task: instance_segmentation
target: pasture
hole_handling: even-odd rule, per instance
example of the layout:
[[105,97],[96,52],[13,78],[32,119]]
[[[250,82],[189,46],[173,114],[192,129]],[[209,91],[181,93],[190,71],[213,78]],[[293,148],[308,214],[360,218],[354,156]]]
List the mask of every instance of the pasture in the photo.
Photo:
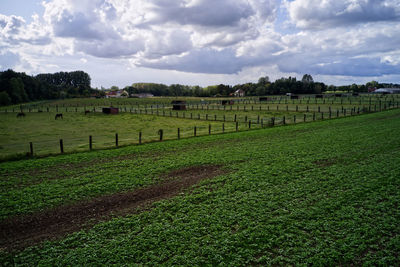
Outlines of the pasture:
[[[312,96],[304,96],[299,99],[291,99],[285,96],[270,96],[267,101],[259,101],[259,98],[248,98],[232,99],[232,105],[222,105],[223,99],[180,98],[186,101],[186,110],[173,110],[171,103],[175,98],[121,99],[72,99],[52,101],[45,101],[18,106],[2,107],[0,114],[1,123],[0,130],[0,159],[20,158],[29,155],[41,156],[50,154],[65,153],[122,146],[164,140],[179,139],[188,137],[231,132],[281,125],[343,117],[389,109],[398,107],[400,102],[398,96],[381,96],[365,95],[359,96],[316,98]],[[119,107],[119,115],[105,115],[101,113],[101,108],[107,106]],[[63,114],[63,119],[54,120],[56,114]],[[18,117],[16,113],[24,111],[25,116]],[[160,137],[160,128],[163,132]]]
[[[1,183],[0,260],[4,266],[61,265],[233,265],[237,266],[260,265],[399,265],[400,239],[400,155],[398,133],[400,129],[400,111],[395,109],[365,115],[278,127],[220,135],[214,135],[152,143],[141,146],[127,146],[119,149],[95,151],[0,163]],[[134,113],[120,115],[135,117]]]

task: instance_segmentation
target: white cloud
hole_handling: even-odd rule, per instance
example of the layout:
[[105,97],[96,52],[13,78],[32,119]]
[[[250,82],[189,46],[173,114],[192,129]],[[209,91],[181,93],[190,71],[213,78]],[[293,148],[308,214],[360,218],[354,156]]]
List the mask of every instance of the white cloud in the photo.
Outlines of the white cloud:
[[[108,64],[115,66],[119,64],[150,75],[159,70],[165,73],[174,73],[174,77],[212,77],[221,81],[244,81],[259,74],[265,76],[264,70],[274,73],[273,77],[309,73],[325,78],[329,75],[359,77],[388,77],[399,73],[400,65],[398,44],[400,40],[400,0],[345,0],[341,1],[327,0],[299,0],[291,1],[283,0],[283,5],[275,0],[134,0],[50,0],[43,3],[44,12],[42,16],[35,15],[29,25],[22,17],[0,15],[0,57],[10,59],[2,61],[2,69],[6,65],[27,71],[44,72],[79,69],[83,64],[94,77],[105,78],[109,71],[100,71]],[[280,32],[289,21],[293,31]],[[121,74],[114,75],[109,79],[133,72],[123,69]],[[103,66],[96,67],[90,62],[102,62]],[[164,75],[163,79],[170,81],[169,75]]]
[[339,1],[335,0],[326,0],[322,1],[318,0],[296,0],[294,1],[287,1],[286,3],[292,22],[301,28],[306,28],[323,29],[327,27],[345,26],[360,23],[383,21],[400,21],[400,0],[343,0]]

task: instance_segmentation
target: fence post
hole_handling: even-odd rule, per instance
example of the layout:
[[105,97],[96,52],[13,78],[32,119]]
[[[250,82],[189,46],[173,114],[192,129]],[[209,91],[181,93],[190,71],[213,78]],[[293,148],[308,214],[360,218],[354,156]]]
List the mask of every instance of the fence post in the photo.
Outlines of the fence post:
[[196,126],[194,126],[194,135],[196,138]]
[[224,134],[225,130],[224,123],[222,123],[222,131]]
[[210,136],[211,134],[211,125],[210,123],[208,128],[210,129],[208,129],[209,133]]
[[177,136],[179,140],[180,138],[180,128],[178,128],[177,131]]
[[116,133],[115,136],[115,142],[117,148],[118,146],[118,133]]
[[250,130],[251,126],[251,120],[249,120],[249,126],[248,126]]
[[282,120],[284,126],[286,123],[285,116],[283,116],[283,122]]
[[296,115],[294,115],[294,124],[296,124]]
[[30,142],[30,154],[32,157],[34,152],[33,151],[33,144],[34,143]]
[[142,142],[142,132],[139,132],[139,144],[143,143]]
[[159,136],[159,140],[162,141],[163,139],[163,131],[161,128],[158,132]]
[[90,134],[89,139],[89,149],[92,150],[92,137]]
[[64,153],[63,140],[61,139],[59,140],[60,148],[60,152],[63,153]]
[[236,125],[236,133],[238,130],[238,123],[237,121],[235,127]]
[[271,119],[271,125],[274,126],[275,122],[275,118],[273,116]]

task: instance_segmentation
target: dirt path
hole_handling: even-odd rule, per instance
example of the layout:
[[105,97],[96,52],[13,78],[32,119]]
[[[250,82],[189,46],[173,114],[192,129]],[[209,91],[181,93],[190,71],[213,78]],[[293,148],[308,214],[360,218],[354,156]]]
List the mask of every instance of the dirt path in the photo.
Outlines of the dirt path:
[[63,206],[53,209],[24,216],[17,216],[0,222],[0,249],[12,250],[13,249],[22,249],[39,243],[46,240],[53,240],[58,239],[66,235],[80,230],[84,228],[88,228],[101,221],[107,220],[116,215],[121,216],[132,213],[137,212],[139,208],[149,207],[149,205],[158,200],[170,198],[203,180],[227,173],[227,171],[216,165],[198,166],[173,171],[164,176],[164,180],[158,184],[133,191],[104,196],[67,206]]

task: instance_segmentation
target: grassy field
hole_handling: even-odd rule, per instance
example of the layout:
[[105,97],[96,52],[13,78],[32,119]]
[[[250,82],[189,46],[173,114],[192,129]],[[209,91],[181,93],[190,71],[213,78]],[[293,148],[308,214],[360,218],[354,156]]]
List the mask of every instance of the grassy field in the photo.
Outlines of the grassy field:
[[[37,155],[52,153],[59,153],[59,139],[63,139],[64,147],[64,152],[69,152],[89,149],[89,135],[93,138],[93,148],[95,149],[115,146],[115,134],[118,133],[118,142],[119,146],[131,144],[137,144],[139,141],[139,132],[142,132],[142,143],[159,139],[158,129],[163,129],[164,132],[163,137],[164,140],[177,138],[177,128],[180,128],[180,137],[183,138],[194,135],[193,130],[195,125],[197,128],[197,135],[203,135],[208,134],[208,128],[210,124],[212,133],[222,133],[222,123],[210,121],[193,120],[171,117],[163,117],[151,115],[123,113],[116,115],[107,115],[100,113],[92,113],[85,115],[82,113],[64,113],[63,119],[54,120],[55,113],[30,113],[24,118],[18,118],[13,114],[0,113],[0,119],[3,123],[0,127],[0,156],[6,157],[18,153],[25,153],[29,151],[29,142],[34,143],[34,153]],[[235,130],[235,124],[226,122],[224,126],[227,132]]]
[[[159,140],[158,130],[163,129],[163,139],[178,139],[178,129],[180,138],[194,136],[194,127],[196,127],[196,135],[208,135],[211,124],[211,134],[236,131],[235,121],[239,123],[238,130],[244,130],[264,127],[273,124],[287,124],[347,116],[361,113],[378,111],[382,109],[398,107],[399,103],[397,96],[362,96],[354,97],[317,99],[310,96],[305,96],[297,100],[292,100],[285,96],[271,96],[268,102],[259,102],[257,98],[235,99],[235,105],[221,105],[221,99],[182,98],[188,102],[187,111],[173,111],[171,101],[177,98],[123,99],[72,99],[52,101],[42,101],[21,106],[27,116],[23,118],[17,118],[16,113],[20,110],[18,106],[2,107],[0,118],[2,122],[0,126],[0,160],[23,157],[29,154],[31,141],[33,145],[34,155],[41,156],[60,152],[59,139],[63,139],[64,153],[89,150],[89,136],[92,136],[93,149],[108,148],[116,145],[115,137],[118,133],[118,145],[139,144],[139,133],[142,133],[141,142],[150,142]],[[111,116],[101,114],[101,108],[105,105],[112,105],[120,108],[120,114]],[[56,113],[64,113],[64,120],[53,120]],[[85,110],[91,111],[88,115],[84,115]]]
[[[0,262],[4,265],[134,265],[273,265],[399,265],[400,239],[400,142],[397,134],[400,129],[400,110],[392,110],[360,116],[222,135],[215,135],[136,146],[35,159],[0,163],[1,183],[1,243]],[[67,223],[78,226],[74,230],[41,242],[32,242],[17,249],[11,248],[22,240],[7,241],[13,238],[4,234],[13,226],[10,222],[27,222],[29,217],[50,216],[54,210],[66,210],[106,196],[109,203],[115,197],[162,185],[167,173],[172,181],[186,178],[187,170],[202,167],[208,172],[208,178],[175,194],[156,199],[143,209],[135,207],[122,211],[115,207],[105,221],[91,220],[91,227],[80,226],[73,218]],[[46,225],[49,231],[56,226]]]

